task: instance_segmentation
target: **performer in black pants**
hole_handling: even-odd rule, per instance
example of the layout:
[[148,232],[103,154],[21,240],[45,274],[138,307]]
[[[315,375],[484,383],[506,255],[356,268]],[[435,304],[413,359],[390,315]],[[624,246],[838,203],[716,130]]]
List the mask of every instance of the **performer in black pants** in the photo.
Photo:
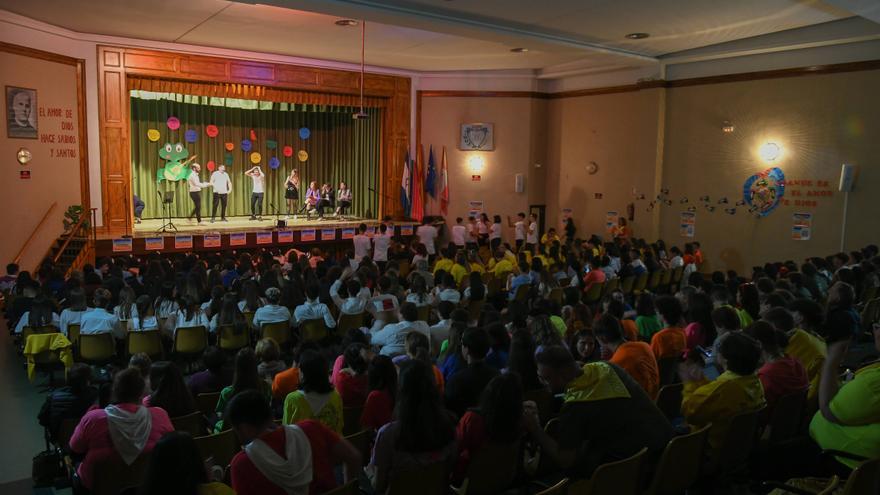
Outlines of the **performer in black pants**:
[[190,196],[194,204],[194,208],[188,217],[190,221],[194,215],[197,219],[198,224],[201,224],[201,192],[202,188],[211,186],[211,183],[207,182],[201,182],[199,178],[200,166],[197,162],[191,165],[191,173],[187,180]]
[[335,200],[334,192],[332,188],[329,184],[325,183],[321,189],[320,199],[316,207],[318,214],[318,219],[323,219],[324,212],[324,208],[332,208],[334,204]]
[[259,166],[256,166],[244,173],[252,178],[253,185],[251,200],[251,206],[252,214],[249,220],[262,220],[262,208],[264,195],[265,181],[265,175]]
[[221,221],[228,221],[225,217],[228,199],[228,195],[231,191],[232,187],[231,180],[226,170],[224,165],[219,165],[218,169],[211,174],[210,182],[213,189],[213,201],[211,213],[211,224],[215,221],[218,205],[221,206]]

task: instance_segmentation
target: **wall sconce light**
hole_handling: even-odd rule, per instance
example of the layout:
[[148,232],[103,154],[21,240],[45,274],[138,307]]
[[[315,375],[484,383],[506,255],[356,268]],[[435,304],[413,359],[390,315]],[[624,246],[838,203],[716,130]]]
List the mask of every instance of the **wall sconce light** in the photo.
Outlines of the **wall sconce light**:
[[768,142],[762,145],[761,145],[758,151],[760,156],[763,160],[768,162],[772,162],[778,159],[781,154],[782,150],[781,146],[774,142]]
[[735,126],[729,121],[724,121],[722,124],[722,131],[725,133],[733,133],[735,129]]
[[479,174],[483,171],[485,164],[483,157],[479,155],[471,155],[468,159],[468,164],[470,171],[474,174]]

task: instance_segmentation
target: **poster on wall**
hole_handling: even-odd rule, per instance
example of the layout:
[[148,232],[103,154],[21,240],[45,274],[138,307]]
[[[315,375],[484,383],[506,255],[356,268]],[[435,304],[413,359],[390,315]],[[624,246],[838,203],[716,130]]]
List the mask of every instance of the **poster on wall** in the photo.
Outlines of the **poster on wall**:
[[331,240],[335,240],[336,236],[336,230],[334,229],[322,229],[321,232],[321,240],[324,241]]
[[38,133],[37,110],[37,91],[33,89],[10,86],[6,86],[6,89],[7,138],[17,138],[36,139]]
[[191,249],[193,246],[193,239],[192,235],[176,235],[174,238],[174,245],[175,249]]
[[743,199],[750,208],[749,212],[754,214],[760,218],[765,216],[772,212],[780,203],[785,193],[785,176],[782,170],[776,166],[750,176],[745,182],[743,188]]
[[246,233],[231,233],[229,236],[230,246],[241,246],[246,244]]
[[293,243],[293,232],[289,230],[284,231],[277,231],[277,235],[278,243]]
[[163,250],[165,246],[165,241],[164,237],[146,237],[145,240],[145,250],[152,251]]
[[812,221],[812,213],[800,212],[793,213],[792,239],[798,241],[807,241],[811,239]]
[[256,232],[256,243],[260,245],[268,244],[272,243],[273,234],[270,230],[270,232]]
[[203,247],[207,248],[210,247],[221,247],[221,234],[205,234],[203,237]]
[[400,235],[403,236],[411,236],[414,234],[414,230],[413,225],[404,225],[400,226]]
[[683,237],[693,238],[695,235],[695,222],[696,212],[681,212],[680,215],[680,229],[679,227],[680,236]]
[[468,217],[475,217],[479,218],[483,211],[483,201],[479,201],[473,200],[475,201],[468,201]]
[[305,229],[300,231],[300,242],[311,242],[316,240],[316,229]]
[[132,238],[118,238],[112,240],[112,252],[132,252]]
[[618,224],[619,213],[616,211],[607,211],[605,217],[605,225],[606,231],[610,231],[615,228]]

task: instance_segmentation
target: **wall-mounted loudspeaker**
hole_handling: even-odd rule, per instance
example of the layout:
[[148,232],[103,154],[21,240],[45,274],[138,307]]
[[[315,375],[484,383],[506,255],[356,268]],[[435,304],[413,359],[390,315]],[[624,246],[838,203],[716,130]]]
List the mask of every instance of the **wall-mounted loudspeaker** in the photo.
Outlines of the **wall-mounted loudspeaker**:
[[516,193],[520,193],[524,192],[524,179],[523,174],[516,174],[515,177],[515,191]]

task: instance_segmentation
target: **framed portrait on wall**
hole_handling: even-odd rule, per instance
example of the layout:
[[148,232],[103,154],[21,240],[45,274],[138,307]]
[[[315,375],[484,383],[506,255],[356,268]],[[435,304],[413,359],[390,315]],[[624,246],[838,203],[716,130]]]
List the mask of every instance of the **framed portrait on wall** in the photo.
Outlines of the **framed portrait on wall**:
[[491,123],[463,123],[461,127],[460,142],[459,149],[465,151],[494,151],[494,125]]
[[38,136],[37,107],[37,91],[33,89],[10,86],[6,87],[7,138],[17,138],[36,139]]

